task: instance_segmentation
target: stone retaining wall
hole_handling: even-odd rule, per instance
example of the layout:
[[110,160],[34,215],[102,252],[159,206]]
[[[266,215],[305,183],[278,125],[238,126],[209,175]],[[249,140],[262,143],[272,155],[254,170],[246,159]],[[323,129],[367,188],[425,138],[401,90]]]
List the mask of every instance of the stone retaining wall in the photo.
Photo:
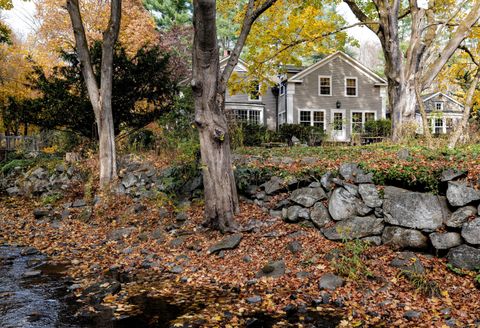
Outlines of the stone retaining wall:
[[321,231],[325,238],[338,241],[356,239],[362,239],[376,245],[386,244],[396,249],[435,250],[438,255],[446,254],[450,263],[457,267],[473,270],[480,268],[480,217],[478,217],[480,198],[480,192],[470,186],[462,178],[463,172],[445,171],[441,179],[448,184],[446,196],[440,196],[429,193],[421,193],[390,186],[377,186],[373,184],[372,174],[367,174],[356,165],[348,163],[340,166],[338,177],[330,172],[322,176],[320,180],[309,183],[305,181],[285,180],[279,177],[274,177],[259,187],[252,186],[249,191],[249,198],[256,203],[267,208],[266,204],[276,195],[288,192],[288,196],[270,208],[270,213],[275,216],[281,216],[287,223],[311,225]]

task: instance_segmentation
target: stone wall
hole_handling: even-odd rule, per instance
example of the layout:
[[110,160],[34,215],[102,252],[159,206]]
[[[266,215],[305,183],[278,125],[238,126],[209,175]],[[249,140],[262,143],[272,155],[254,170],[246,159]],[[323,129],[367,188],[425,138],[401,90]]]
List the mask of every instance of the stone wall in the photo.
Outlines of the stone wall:
[[[339,241],[355,239],[362,239],[376,245],[386,244],[396,249],[410,249],[433,252],[440,255],[447,255],[448,261],[456,267],[468,269],[480,268],[480,217],[478,217],[480,198],[480,192],[473,188],[463,179],[464,173],[450,170],[442,173],[442,181],[448,184],[446,196],[411,191],[390,186],[377,186],[373,184],[372,174],[367,174],[355,164],[342,164],[337,175],[330,172],[323,175],[319,181],[298,181],[294,179],[289,181],[279,177],[274,177],[259,187],[252,186],[249,191],[250,200],[268,209],[272,215],[280,217],[288,223],[309,225],[319,230],[327,239]],[[270,201],[279,199],[274,204]]]

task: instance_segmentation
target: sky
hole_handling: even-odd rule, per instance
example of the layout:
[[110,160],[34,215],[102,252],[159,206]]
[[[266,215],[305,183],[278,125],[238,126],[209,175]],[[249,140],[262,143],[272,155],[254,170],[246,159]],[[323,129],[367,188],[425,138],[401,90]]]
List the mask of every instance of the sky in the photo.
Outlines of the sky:
[[[13,0],[14,7],[12,10],[3,12],[3,16],[16,35],[22,38],[24,38],[34,30],[33,21],[33,16],[35,12],[35,5],[33,1]],[[357,26],[347,31],[349,35],[359,40],[361,44],[367,41],[376,40],[377,38],[375,34],[365,27]],[[357,22],[357,20],[349,8],[345,3],[341,3],[336,10],[346,19],[346,21],[350,24]]]
[[4,17],[6,22],[11,28],[18,37],[24,38],[34,30],[33,21],[33,16],[35,12],[35,5],[33,1],[13,0],[14,9],[2,12],[2,17]]

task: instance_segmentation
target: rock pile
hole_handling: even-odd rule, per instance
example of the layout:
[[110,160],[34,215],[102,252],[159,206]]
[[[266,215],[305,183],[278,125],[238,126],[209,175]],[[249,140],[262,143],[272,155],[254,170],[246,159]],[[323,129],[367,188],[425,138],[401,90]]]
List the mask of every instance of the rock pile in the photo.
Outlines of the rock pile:
[[320,181],[288,181],[279,177],[273,177],[258,188],[250,187],[252,199],[258,204],[267,208],[267,202],[272,196],[289,191],[289,197],[280,201],[270,210],[273,215],[279,213],[286,222],[310,225],[321,231],[325,238],[332,240],[340,240],[363,239],[376,245],[387,244],[396,249],[408,249],[423,250],[434,249],[441,254],[448,252],[447,259],[454,265],[461,268],[474,268],[480,266],[480,220],[478,216],[480,200],[480,192],[475,189],[462,179],[463,174],[453,174],[447,171],[442,174],[442,179],[448,186],[446,197],[432,194],[411,191],[391,186],[376,186],[373,182],[373,176],[363,171],[358,165],[351,163],[342,164],[337,175],[329,171],[321,177]]

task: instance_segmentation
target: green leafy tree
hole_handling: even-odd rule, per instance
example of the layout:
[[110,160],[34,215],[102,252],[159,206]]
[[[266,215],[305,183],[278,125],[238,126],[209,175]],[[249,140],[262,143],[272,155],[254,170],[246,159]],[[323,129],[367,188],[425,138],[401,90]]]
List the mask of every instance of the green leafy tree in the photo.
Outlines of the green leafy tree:
[[[133,58],[129,58],[123,48],[117,47],[114,53],[112,103],[115,136],[119,134],[122,128],[140,128],[153,121],[171,108],[176,92],[176,82],[169,67],[169,55],[165,54],[158,48],[141,48]],[[48,129],[60,128],[74,132],[90,138],[96,138],[95,116],[92,110],[85,83],[82,77],[80,64],[76,53],[63,53],[63,59],[68,65],[55,68],[53,75],[47,76],[40,67],[35,69],[36,74],[31,79],[31,87],[41,92],[42,96],[32,102],[31,107],[33,114],[32,123]],[[101,65],[101,45],[98,41],[91,49],[93,67],[98,82],[100,78],[99,73]]]
[[170,29],[175,26],[191,24],[192,10],[192,5],[190,0],[145,0],[144,4],[147,9],[153,14],[158,27],[161,29]]

